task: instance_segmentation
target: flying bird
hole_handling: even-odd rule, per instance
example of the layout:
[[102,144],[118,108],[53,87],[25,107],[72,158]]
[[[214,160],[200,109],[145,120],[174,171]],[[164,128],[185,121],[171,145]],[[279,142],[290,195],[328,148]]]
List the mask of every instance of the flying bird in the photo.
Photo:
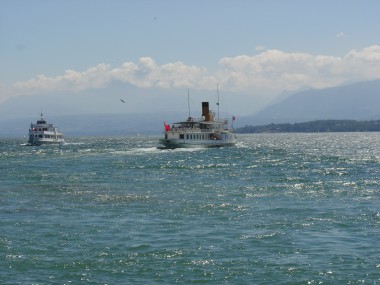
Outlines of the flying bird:
[[127,103],[122,99],[119,100],[123,103]]

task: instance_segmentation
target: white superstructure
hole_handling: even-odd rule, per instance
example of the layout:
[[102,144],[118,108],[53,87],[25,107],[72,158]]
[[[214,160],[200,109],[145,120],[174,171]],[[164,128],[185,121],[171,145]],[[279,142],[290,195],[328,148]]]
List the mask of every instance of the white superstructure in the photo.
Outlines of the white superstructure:
[[57,127],[54,127],[54,125],[49,123],[43,118],[43,114],[41,112],[41,118],[36,122],[38,123],[31,123],[28,135],[29,139],[28,140],[28,144],[31,145],[54,144],[64,144],[65,142],[63,133],[59,132]]
[[232,128],[228,128],[228,120],[226,119],[220,120],[215,118],[214,113],[209,110],[209,102],[202,102],[202,118],[198,119],[191,117],[184,121],[174,123],[171,127],[165,123],[164,138],[159,141],[166,148],[177,148],[200,147],[215,147],[234,146],[236,143],[236,135]]

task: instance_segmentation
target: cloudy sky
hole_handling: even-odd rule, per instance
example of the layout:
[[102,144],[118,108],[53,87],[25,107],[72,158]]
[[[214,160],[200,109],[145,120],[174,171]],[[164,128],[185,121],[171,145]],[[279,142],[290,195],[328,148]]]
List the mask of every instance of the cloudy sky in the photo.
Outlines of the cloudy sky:
[[153,96],[165,100],[166,94],[177,92],[178,96],[187,96],[187,88],[199,94],[215,91],[217,84],[225,100],[235,112],[249,113],[251,106],[265,103],[285,91],[293,91],[305,88],[323,88],[351,82],[380,78],[380,1],[374,0],[312,0],[237,0],[233,1],[215,0],[141,0],[137,1],[111,0],[68,0],[62,1],[40,0],[0,0],[0,105],[18,98],[44,98],[48,96],[59,96],[60,102],[71,101],[93,93],[109,96],[115,85],[133,87],[136,93],[128,96],[141,96],[145,93],[151,96],[135,98],[130,111],[147,112],[145,100],[151,100]]

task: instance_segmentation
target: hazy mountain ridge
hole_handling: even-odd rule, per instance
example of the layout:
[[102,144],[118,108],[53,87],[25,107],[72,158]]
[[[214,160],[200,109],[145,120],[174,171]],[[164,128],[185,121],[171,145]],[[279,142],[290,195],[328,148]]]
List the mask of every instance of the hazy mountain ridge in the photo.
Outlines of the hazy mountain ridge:
[[285,98],[285,99],[268,107],[251,117],[243,118],[247,124],[250,120],[250,125],[257,125],[275,123],[306,122],[306,121],[331,119],[340,120],[344,119],[361,120],[372,120],[380,118],[380,80],[376,80],[356,83],[324,89],[314,89],[302,91]]
[[[301,91],[291,95],[282,97],[282,101],[278,101],[252,116],[241,116],[234,114],[238,119],[233,123],[235,128],[242,127],[249,125],[256,126],[269,124],[294,123],[322,120],[380,120],[380,80],[374,80],[319,90],[313,89]],[[161,134],[163,127],[163,121],[169,123],[186,118],[188,110],[185,102],[186,94],[175,102],[178,107],[174,108],[167,107],[167,111],[153,112],[133,112],[134,106],[138,106],[137,95],[126,97],[127,104],[121,103],[119,99],[138,91],[130,89],[126,91],[122,85],[119,89],[105,98],[100,95],[101,91],[95,94],[89,93],[86,98],[88,106],[87,110],[80,115],[76,114],[61,115],[67,111],[61,105],[57,95],[50,99],[54,102],[57,98],[56,107],[48,110],[45,116],[48,121],[55,124],[67,136],[84,136],[154,134]],[[35,122],[38,117],[38,109],[39,99],[33,107],[28,104],[32,98],[18,98],[0,106],[0,112],[4,111],[8,108],[16,109],[19,105],[27,116],[10,116],[3,113],[0,117],[3,128],[0,128],[0,136],[18,137],[27,135],[30,122]],[[98,110],[92,114],[90,112],[95,110],[90,104],[96,100],[104,100],[104,110],[118,110],[120,113],[112,114],[102,113]],[[194,103],[202,98],[201,94],[195,94],[200,98],[193,99],[191,115],[196,117],[201,115],[200,102]],[[74,99],[74,94],[71,93],[73,109],[69,110],[73,112],[79,101]],[[230,113],[221,112],[221,118],[232,118]],[[229,110],[229,105],[223,104],[223,110]],[[152,109],[157,105],[157,101],[151,103]],[[30,118],[30,109],[34,112],[34,116]],[[211,93],[207,99],[214,99]],[[60,113],[52,111],[62,109]],[[172,97],[174,102],[175,95],[174,91]],[[45,98],[41,96],[41,100]]]

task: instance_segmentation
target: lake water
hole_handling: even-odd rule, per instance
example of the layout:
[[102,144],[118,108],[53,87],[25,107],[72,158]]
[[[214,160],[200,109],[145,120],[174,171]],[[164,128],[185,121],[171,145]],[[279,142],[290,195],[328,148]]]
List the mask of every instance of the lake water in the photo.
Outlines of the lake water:
[[0,284],[7,284],[226,284],[380,284],[380,133],[325,133],[321,134],[270,134],[238,135],[239,143],[235,148],[158,150],[158,137],[70,138],[64,146],[31,147],[23,145],[26,141],[0,138]]

